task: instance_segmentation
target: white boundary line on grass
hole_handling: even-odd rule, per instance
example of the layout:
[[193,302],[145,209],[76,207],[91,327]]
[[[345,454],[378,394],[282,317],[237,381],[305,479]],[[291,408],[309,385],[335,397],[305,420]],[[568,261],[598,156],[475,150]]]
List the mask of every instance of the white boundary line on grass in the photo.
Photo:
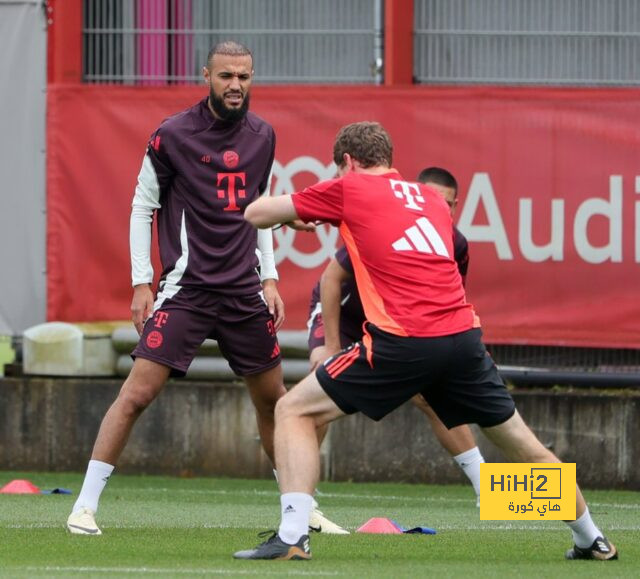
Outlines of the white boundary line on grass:
[[[504,522],[500,525],[495,525],[496,521],[478,521],[478,525],[455,525],[446,523],[437,525],[438,530],[457,531],[513,530],[528,530],[557,532],[566,530],[562,525],[555,525],[549,528],[542,525],[553,522],[560,523],[562,521],[530,521],[529,525],[525,521],[513,522],[515,523]],[[28,524],[13,524],[4,526],[0,523],[0,528],[13,529],[64,529],[59,523],[32,523]],[[173,529],[242,529],[247,528],[230,525],[204,523],[185,527],[172,527],[168,526],[154,527],[162,530]],[[109,530],[137,529],[149,529],[150,525],[116,523],[107,526]],[[606,531],[640,531],[640,525],[614,525],[606,525]]]
[[[491,524],[499,521],[478,521],[487,525],[467,526],[458,526],[446,524],[441,524],[437,525],[438,532],[443,531],[451,531],[455,532],[462,531],[476,531],[480,532],[489,531],[510,531],[514,530],[542,532],[567,532],[567,527],[563,526],[563,521],[539,520],[541,521],[531,521],[528,526],[525,521],[515,523],[511,523],[503,521],[503,524]],[[640,525],[634,525],[630,526],[622,525],[603,525],[607,533],[614,531],[640,531]],[[559,523],[553,527],[543,526],[550,523]]]
[[[390,495],[376,495],[349,493],[331,493],[319,491],[316,495],[321,498],[343,498],[363,500],[369,499],[374,500],[384,500],[438,502],[470,502],[470,498],[459,498],[437,497],[421,496],[413,497]],[[268,496],[279,497],[279,491],[265,491],[253,490],[239,491],[192,489],[145,488],[126,488],[118,488],[119,491],[143,491],[146,493],[156,492],[169,493],[201,494],[224,495],[255,496]],[[588,501],[589,507],[597,507],[616,508],[634,510],[640,510],[640,504],[624,503],[601,503]]]
[[229,575],[239,576],[244,575],[257,575],[261,576],[276,575],[280,576],[284,575],[297,576],[338,576],[339,572],[293,570],[285,572],[280,570],[278,571],[236,569],[206,569],[200,568],[188,569],[166,568],[134,567],[109,567],[87,566],[31,566],[16,569],[30,571],[51,572],[104,573],[159,574]]

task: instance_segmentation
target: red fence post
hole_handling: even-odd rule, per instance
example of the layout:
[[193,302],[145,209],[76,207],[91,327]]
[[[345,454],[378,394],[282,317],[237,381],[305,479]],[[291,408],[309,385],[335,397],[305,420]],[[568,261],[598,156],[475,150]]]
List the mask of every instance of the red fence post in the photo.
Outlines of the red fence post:
[[414,0],[385,0],[384,23],[384,45],[385,49],[384,64],[384,84],[388,86],[408,84],[413,84],[413,37],[414,15]]
[[48,16],[48,39],[47,74],[49,83],[78,83],[82,81],[82,0],[48,0],[46,8]]

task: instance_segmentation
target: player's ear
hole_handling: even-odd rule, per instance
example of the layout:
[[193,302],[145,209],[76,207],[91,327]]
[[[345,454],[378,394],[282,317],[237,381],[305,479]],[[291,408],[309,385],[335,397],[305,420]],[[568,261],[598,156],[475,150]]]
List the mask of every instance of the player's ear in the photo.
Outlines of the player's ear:
[[210,84],[210,72],[207,66],[203,66],[202,71],[202,75],[206,84]]

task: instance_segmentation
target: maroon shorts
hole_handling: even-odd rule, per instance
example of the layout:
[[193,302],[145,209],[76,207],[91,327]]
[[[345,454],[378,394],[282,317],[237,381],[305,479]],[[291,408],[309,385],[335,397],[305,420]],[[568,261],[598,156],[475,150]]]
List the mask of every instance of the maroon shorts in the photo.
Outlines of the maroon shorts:
[[[308,347],[310,354],[316,347],[324,346],[325,341],[324,325],[322,315],[319,308],[313,311],[307,323],[308,331]],[[340,334],[341,346],[345,348],[352,343],[362,339],[362,322],[348,322],[343,315],[340,321]]]
[[313,313],[312,317],[309,319],[307,324],[308,328],[308,344],[309,352],[313,351],[316,347],[324,346],[325,339],[324,332],[324,327],[322,318],[322,314],[318,311]]
[[260,293],[240,296],[230,296],[189,288],[183,288],[173,296],[162,300],[161,293],[155,305],[153,316],[146,321],[141,338],[132,354],[132,358],[141,357],[169,367],[173,376],[184,376],[198,349],[207,337],[217,340],[221,352],[234,372],[240,376],[256,374],[276,366],[280,363],[280,350],[272,318]]

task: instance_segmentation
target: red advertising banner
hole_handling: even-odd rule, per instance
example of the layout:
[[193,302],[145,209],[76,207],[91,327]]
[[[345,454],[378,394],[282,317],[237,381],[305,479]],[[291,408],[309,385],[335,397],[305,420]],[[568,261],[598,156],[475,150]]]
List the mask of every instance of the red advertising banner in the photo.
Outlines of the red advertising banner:
[[[624,89],[473,88],[296,86],[254,88],[251,108],[274,126],[278,139],[274,172],[274,194],[287,193],[334,174],[331,158],[332,140],[341,125],[360,120],[378,120],[389,130],[394,142],[394,164],[407,179],[413,179],[422,168],[434,165],[448,168],[457,178],[461,189],[456,222],[469,241],[471,259],[467,285],[468,299],[477,307],[487,342],[608,347],[640,347],[640,90]],[[196,102],[205,94],[201,87],[51,86],[48,94],[48,319],[82,321],[128,318],[131,295],[128,238],[130,203],[148,137],[164,118]],[[287,329],[305,328],[310,291],[340,241],[335,228],[321,227],[315,235],[282,229],[275,232],[281,292],[287,306]]]

